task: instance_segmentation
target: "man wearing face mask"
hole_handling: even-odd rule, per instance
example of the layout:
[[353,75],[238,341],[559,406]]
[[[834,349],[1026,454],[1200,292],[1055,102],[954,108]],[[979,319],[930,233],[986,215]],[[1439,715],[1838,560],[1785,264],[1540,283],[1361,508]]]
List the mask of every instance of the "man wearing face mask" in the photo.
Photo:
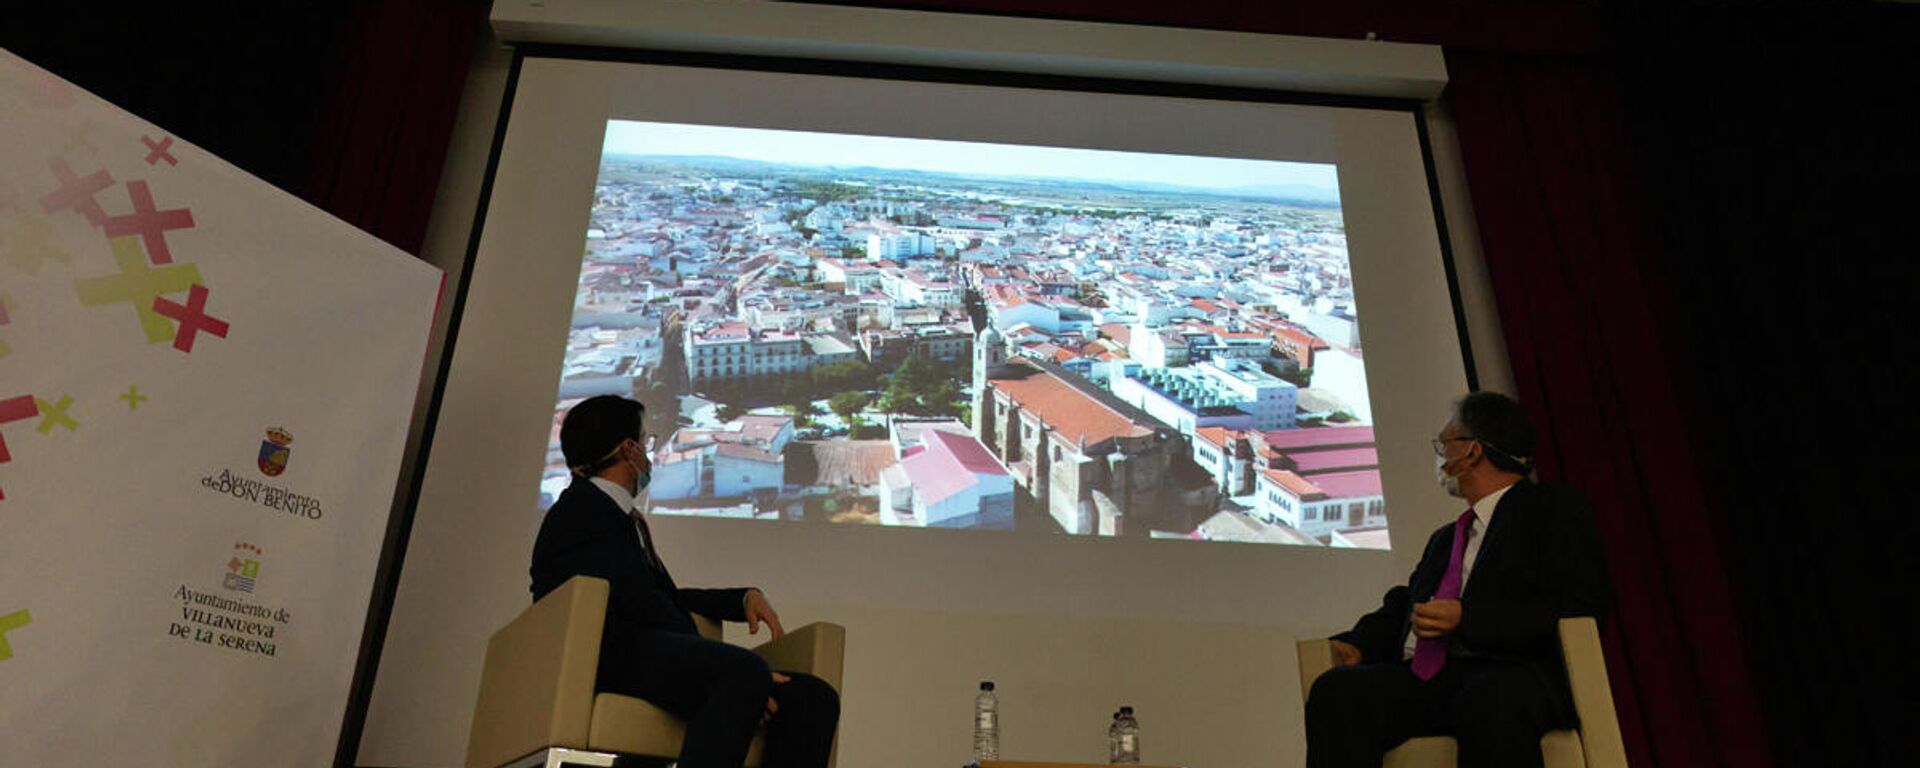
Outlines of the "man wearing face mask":
[[1522,406],[1501,394],[1473,393],[1457,402],[1452,416],[1433,441],[1437,480],[1449,495],[1466,501],[1467,509],[1432,535],[1408,583],[1388,590],[1380,607],[1331,640],[1337,665],[1314,682],[1306,707],[1309,768],[1379,767],[1386,752],[1415,736],[1454,736],[1462,768],[1542,765],[1539,738],[1548,731],[1577,724],[1558,640],[1557,620],[1577,615],[1603,619],[1611,600],[1603,553],[1588,501],[1574,490],[1537,484],[1529,480],[1536,441]]
[[577,574],[607,579],[611,585],[595,690],[636,696],[682,717],[688,724],[678,765],[682,768],[740,768],[759,724],[767,725],[766,768],[823,768],[829,759],[839,708],[838,695],[826,682],[806,674],[773,672],[762,658],[744,648],[699,637],[689,612],[719,620],[747,622],[753,634],[765,623],[774,639],[784,634],[777,614],[759,589],[685,589],[675,585],[635,502],[650,480],[652,438],[643,432],[644,406],[626,398],[601,395],[578,403],[563,417],[560,446],[575,479],[547,511],[531,556],[532,593],[536,601]]

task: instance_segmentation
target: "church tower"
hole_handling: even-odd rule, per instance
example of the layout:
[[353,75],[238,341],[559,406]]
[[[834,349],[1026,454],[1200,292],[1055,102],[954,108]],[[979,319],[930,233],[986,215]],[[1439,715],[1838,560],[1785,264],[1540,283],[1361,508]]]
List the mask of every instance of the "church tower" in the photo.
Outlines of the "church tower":
[[1006,349],[1004,337],[988,322],[975,339],[972,372],[972,427],[976,436],[982,443],[991,446],[996,444],[993,438],[992,397],[988,394],[987,381],[993,371],[1006,363]]

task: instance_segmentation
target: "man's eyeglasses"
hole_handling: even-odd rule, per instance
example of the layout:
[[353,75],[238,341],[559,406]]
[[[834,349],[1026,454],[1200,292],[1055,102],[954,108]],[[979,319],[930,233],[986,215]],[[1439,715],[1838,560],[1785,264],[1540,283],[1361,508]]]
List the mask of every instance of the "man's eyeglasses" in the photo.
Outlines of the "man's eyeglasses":
[[1445,456],[1445,443],[1455,441],[1476,441],[1479,439],[1471,436],[1460,436],[1456,437],[1448,437],[1436,438],[1431,441],[1432,448],[1436,456]]

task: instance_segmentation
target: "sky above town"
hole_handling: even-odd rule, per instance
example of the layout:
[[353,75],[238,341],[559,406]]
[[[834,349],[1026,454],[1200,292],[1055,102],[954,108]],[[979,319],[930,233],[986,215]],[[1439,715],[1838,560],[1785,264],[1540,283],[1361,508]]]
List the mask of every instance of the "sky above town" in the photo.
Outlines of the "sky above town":
[[615,120],[608,123],[603,153],[620,155],[715,156],[776,163],[824,166],[853,166],[1007,177],[1036,177],[1109,182],[1143,182],[1225,190],[1253,187],[1312,187],[1337,200],[1337,179],[1335,165],[1033,146]]

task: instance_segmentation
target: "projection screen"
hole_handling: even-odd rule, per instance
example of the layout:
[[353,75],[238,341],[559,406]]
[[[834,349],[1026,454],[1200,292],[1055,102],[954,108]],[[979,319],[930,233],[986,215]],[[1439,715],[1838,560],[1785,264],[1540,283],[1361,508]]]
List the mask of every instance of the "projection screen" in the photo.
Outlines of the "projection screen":
[[[382,748],[381,736],[434,718],[408,685],[470,683],[482,642],[462,637],[446,652],[423,653],[449,625],[482,637],[526,605],[526,560],[544,503],[568,481],[557,448],[557,416],[584,396],[622,393],[646,402],[654,447],[653,532],[681,584],[763,586],[790,619],[842,621],[853,638],[905,637],[922,626],[1055,627],[1076,621],[1153,633],[1188,625],[1250,627],[1262,637],[1341,629],[1411,568],[1426,535],[1455,509],[1433,481],[1431,439],[1467,380],[1415,110],[1184,97],[1174,85],[1143,95],[529,56],[519,68],[416,518],[415,539],[436,544],[406,561],[362,757]],[[848,658],[847,677],[878,698],[916,683],[888,679],[922,653],[955,656],[965,640],[921,640],[923,647]],[[954,674],[1037,674],[1049,661],[1039,648],[995,647]],[[841,756],[901,757],[851,727],[891,705],[850,702]],[[1289,661],[1249,678],[1269,690]]]

